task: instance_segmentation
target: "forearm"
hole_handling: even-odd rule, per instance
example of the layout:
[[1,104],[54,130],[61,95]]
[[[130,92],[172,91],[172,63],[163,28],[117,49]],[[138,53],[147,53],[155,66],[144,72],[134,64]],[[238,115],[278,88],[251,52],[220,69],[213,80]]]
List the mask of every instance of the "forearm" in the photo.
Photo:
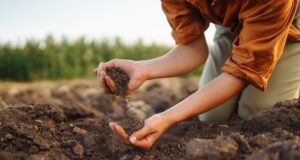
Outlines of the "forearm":
[[190,44],[185,46],[183,45],[178,45],[171,50],[165,55],[154,59],[142,61],[142,62],[148,73],[148,79],[161,78],[165,77],[169,77],[181,75],[189,72],[197,68],[202,64],[204,63],[207,57],[208,52],[207,45],[205,39],[205,37],[202,37]]
[[206,85],[184,100],[173,107],[162,113],[160,113],[169,119],[170,125],[172,125],[182,121],[193,116],[203,113],[212,109],[223,103],[239,93],[247,86],[247,82],[231,75],[226,73],[223,73],[215,79]]

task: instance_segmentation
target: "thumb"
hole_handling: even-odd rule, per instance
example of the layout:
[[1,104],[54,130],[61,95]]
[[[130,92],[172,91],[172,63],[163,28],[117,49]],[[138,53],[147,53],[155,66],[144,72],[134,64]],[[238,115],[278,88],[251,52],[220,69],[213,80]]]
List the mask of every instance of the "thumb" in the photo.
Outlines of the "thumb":
[[146,135],[148,136],[140,140],[138,140],[134,143],[132,143],[134,146],[145,149],[150,149],[153,144],[155,143],[156,139],[158,139],[159,135],[160,134],[154,133],[150,133],[152,134]]
[[136,85],[136,81],[134,79],[130,79],[129,84],[128,82],[126,94],[128,95],[134,90]]
[[104,63],[102,62],[100,62],[98,66],[94,71],[97,71],[94,73],[96,73],[98,80],[100,78],[102,67],[103,69]]
[[151,128],[145,125],[143,128],[133,133],[130,137],[130,142],[134,144],[137,141],[146,137],[153,132]]
[[126,93],[129,94],[131,93],[141,85],[142,82],[143,84],[143,82],[142,78],[139,77],[134,74],[135,75],[131,75],[130,77],[130,81],[129,81]]

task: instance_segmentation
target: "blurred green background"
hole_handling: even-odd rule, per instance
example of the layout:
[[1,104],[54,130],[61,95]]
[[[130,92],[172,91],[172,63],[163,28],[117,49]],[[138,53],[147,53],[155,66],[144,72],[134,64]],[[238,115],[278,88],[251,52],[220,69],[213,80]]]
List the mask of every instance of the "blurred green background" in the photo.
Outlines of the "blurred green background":
[[[164,54],[175,45],[171,35],[171,28],[162,10],[160,1],[138,0],[123,1],[91,0],[81,1],[83,0],[46,0],[42,1],[32,0],[0,0],[0,81],[22,81],[49,80],[80,78],[95,78],[92,70],[98,66],[99,62],[107,61],[116,58],[137,60],[154,58]],[[211,25],[205,33],[208,44],[212,45],[215,29]],[[201,67],[198,70],[185,76],[199,75],[201,72]]]
[[[58,42],[50,35],[41,41],[28,40],[24,45],[20,46],[12,45],[8,43],[0,45],[0,79],[4,80],[23,81],[41,80],[48,79],[54,80],[59,79],[84,78],[94,78],[93,69],[98,66],[99,62],[104,62],[115,58],[130,59],[135,60],[148,59],[160,56],[166,53],[171,47],[166,45],[151,43],[153,44],[145,44],[141,39],[132,44],[125,44],[121,39],[117,37],[111,40],[104,39],[97,41],[88,41],[83,38],[79,38],[74,41],[69,41],[65,38]],[[202,69],[200,67],[198,70],[185,76],[200,75]]]

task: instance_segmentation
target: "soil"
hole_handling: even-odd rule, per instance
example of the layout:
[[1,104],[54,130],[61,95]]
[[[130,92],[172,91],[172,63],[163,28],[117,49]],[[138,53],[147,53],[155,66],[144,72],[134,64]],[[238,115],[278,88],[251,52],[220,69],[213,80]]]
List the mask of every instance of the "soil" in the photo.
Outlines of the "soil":
[[130,80],[130,78],[122,69],[118,68],[107,68],[106,70],[107,74],[114,82],[117,89],[117,95],[120,96],[120,104],[124,110],[124,113],[118,120],[114,120],[120,125],[121,125],[128,135],[130,135],[136,131],[140,129],[144,126],[143,119],[140,119],[135,116],[134,112],[132,112],[128,105],[128,101],[126,97],[126,92],[128,88],[128,84]]
[[235,159],[237,158],[238,148],[238,144],[232,139],[228,137],[224,137],[222,136],[220,137],[215,138],[217,139],[195,139],[187,144],[187,148],[186,157],[188,159]]
[[125,96],[127,89],[128,86],[127,86],[130,80],[130,78],[122,69],[118,68],[108,68],[110,67],[106,68],[106,72],[109,77],[113,80],[117,89],[117,94],[122,97],[126,97]]
[[[274,107],[255,115],[248,120],[243,120],[236,117],[227,122],[219,123],[211,123],[199,122],[196,117],[181,123],[170,129],[160,138],[150,150],[141,150],[128,145],[122,144],[109,128],[108,123],[113,119],[123,119],[124,113],[118,102],[118,98],[93,91],[97,83],[59,84],[51,88],[44,87],[42,91],[49,90],[49,95],[30,87],[13,93],[9,89],[0,91],[0,101],[2,105],[0,111],[0,160],[37,160],[41,159],[50,160],[56,160],[83,159],[87,160],[112,159],[130,160],[149,159],[211,159],[270,160],[285,160],[300,159],[300,104],[298,99],[279,102]],[[164,97],[174,101],[161,101],[164,109],[188,95],[177,95],[183,88],[178,87],[179,91],[173,91],[175,87],[167,88],[159,83],[151,86],[149,92],[139,91],[133,94],[130,101],[134,102],[142,96],[150,94],[158,109],[159,100],[162,95],[153,93],[165,93]],[[137,117],[146,117],[150,113],[156,113],[156,109],[151,111],[148,104],[138,102],[128,109]]]
[[117,119],[116,121],[119,125],[123,127],[123,128],[129,136],[130,135],[131,135],[136,131],[140,129],[144,126],[144,122],[143,124],[144,119],[140,119],[139,117],[135,117],[137,116],[133,113],[129,111],[131,110],[130,109],[126,110],[124,116],[120,117],[118,121]]

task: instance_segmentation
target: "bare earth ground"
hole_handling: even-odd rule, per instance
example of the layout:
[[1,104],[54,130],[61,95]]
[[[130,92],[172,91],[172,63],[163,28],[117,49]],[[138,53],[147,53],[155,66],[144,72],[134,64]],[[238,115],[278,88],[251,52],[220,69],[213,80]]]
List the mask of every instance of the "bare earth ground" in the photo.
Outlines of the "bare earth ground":
[[[119,159],[123,160],[132,159],[210,159],[214,160],[229,159],[268,160],[295,160],[300,159],[300,107],[299,100],[290,100],[278,103],[272,108],[254,116],[248,120],[242,120],[235,116],[229,122],[219,123],[208,123],[200,122],[193,118],[178,125],[169,130],[149,151],[140,150],[130,146],[121,144],[108,127],[108,121],[120,119],[124,113],[118,102],[118,98],[110,95],[104,95],[98,88],[96,81],[76,80],[75,81],[47,82],[38,82],[26,84],[5,82],[0,84],[0,160],[37,160],[98,159]],[[197,79],[171,79],[150,82],[146,84],[139,90],[129,97],[130,108],[137,118],[144,119],[155,113],[165,110],[193,92],[197,89]]]

